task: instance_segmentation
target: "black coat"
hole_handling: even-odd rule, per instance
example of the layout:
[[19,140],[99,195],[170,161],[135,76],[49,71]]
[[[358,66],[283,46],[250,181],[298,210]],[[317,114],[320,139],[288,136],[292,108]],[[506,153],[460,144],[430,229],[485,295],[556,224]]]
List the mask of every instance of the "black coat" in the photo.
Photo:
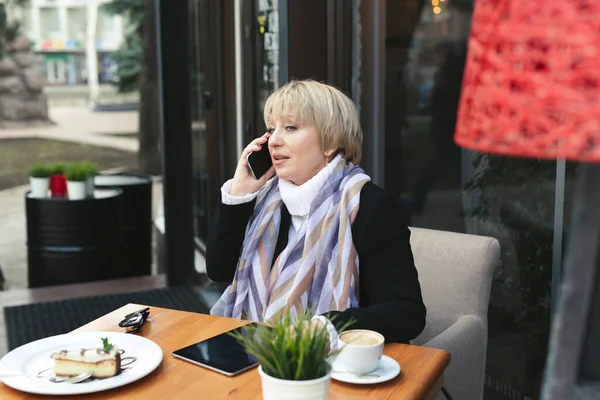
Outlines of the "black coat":
[[[393,196],[385,193],[383,189],[369,182],[362,188],[360,196],[360,207],[352,227],[352,237],[359,259],[359,307],[348,309],[342,312],[332,311],[328,315],[337,315],[334,321],[335,326],[344,323],[351,317],[357,321],[348,329],[369,329],[382,333],[388,342],[406,343],[420,334],[425,325],[426,310],[422,298],[420,286],[409,241],[410,232],[404,220],[401,206]],[[241,251],[246,227],[255,205],[255,201],[238,205],[219,205],[211,224],[206,250],[206,265],[209,278],[218,282],[232,282]],[[284,206],[282,212],[282,219],[277,243],[273,260],[285,247],[291,221],[290,214]]]

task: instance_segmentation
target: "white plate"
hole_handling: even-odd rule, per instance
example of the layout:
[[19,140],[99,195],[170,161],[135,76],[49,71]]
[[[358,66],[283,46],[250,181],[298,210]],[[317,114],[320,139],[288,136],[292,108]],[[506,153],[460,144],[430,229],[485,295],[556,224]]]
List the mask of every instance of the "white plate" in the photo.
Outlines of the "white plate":
[[368,374],[362,375],[357,375],[351,372],[345,372],[346,370],[334,361],[332,365],[334,371],[332,374],[332,378],[343,382],[357,384],[372,384],[384,382],[395,378],[400,373],[401,368],[397,361],[385,355],[383,355],[376,370]]
[[[143,378],[157,368],[162,361],[163,355],[161,348],[155,343],[150,340],[134,334],[111,332],[82,332],[54,336],[42,339],[26,344],[11,351],[0,360],[0,373],[35,375],[33,376],[2,377],[0,381],[14,389],[30,393],[50,395],[69,395],[90,393],[102,391],[122,386]],[[51,381],[54,362],[50,356],[53,352],[65,349],[95,348],[102,347],[102,337],[108,337],[110,343],[123,350],[122,359],[123,368],[121,374],[111,378],[91,380],[75,384],[63,382],[57,383]],[[45,369],[44,378],[34,377]]]

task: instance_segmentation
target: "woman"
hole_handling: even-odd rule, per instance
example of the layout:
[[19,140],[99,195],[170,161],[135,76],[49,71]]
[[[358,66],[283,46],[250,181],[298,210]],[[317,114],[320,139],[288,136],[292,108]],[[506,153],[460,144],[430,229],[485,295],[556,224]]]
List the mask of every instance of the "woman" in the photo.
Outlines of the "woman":
[[[426,312],[409,242],[410,232],[404,223],[400,204],[372,182],[362,169],[355,165],[361,159],[362,133],[356,108],[350,99],[333,87],[310,80],[291,82],[273,92],[265,104],[264,117],[268,132],[249,144],[242,153],[233,178],[222,186],[222,201],[212,221],[207,246],[207,273],[213,281],[231,283],[210,312],[214,315],[265,321],[289,307],[297,314],[309,309],[317,314],[312,324],[325,324],[335,344],[336,331],[331,322],[333,315],[336,326],[354,318],[352,329],[370,329],[384,334],[386,341],[407,343],[424,329]],[[258,180],[253,177],[246,163],[246,156],[268,145],[274,166]]]

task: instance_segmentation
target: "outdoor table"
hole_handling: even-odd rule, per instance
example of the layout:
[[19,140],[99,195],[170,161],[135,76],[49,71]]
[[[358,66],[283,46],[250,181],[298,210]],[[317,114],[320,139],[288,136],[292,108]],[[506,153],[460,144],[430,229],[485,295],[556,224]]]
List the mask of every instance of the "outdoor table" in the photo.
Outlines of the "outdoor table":
[[25,195],[28,259],[28,280],[30,288],[123,278],[123,250],[122,203],[123,191],[117,187],[110,189],[96,189],[93,196],[80,200],[70,200],[65,197],[34,198],[29,191]]
[[[172,357],[171,353],[178,349],[243,325],[246,321],[155,307],[151,307],[150,317],[136,334],[152,340],[160,346],[163,352],[163,361],[156,370],[149,375],[128,385],[102,392],[78,396],[67,396],[68,399],[177,399],[230,399],[257,400],[262,399],[261,380],[256,367],[232,378]],[[389,343],[385,345],[384,353],[393,358],[401,365],[401,373],[396,378],[383,383],[368,385],[356,385],[339,382],[332,379],[330,393],[330,400],[370,399],[434,399],[442,387],[444,371],[450,361],[450,354],[443,350],[410,345]],[[145,305],[129,304],[75,330],[74,332],[99,331],[124,332],[123,328],[118,327],[118,323],[127,314],[145,307]],[[53,397],[35,395],[13,390],[0,382],[0,400],[48,399]]]

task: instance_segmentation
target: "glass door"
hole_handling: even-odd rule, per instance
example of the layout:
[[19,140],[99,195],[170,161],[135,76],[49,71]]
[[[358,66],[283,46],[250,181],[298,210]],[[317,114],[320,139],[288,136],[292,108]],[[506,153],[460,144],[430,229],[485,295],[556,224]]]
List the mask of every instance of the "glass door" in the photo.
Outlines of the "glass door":
[[197,250],[203,253],[209,221],[214,209],[214,203],[211,198],[215,196],[215,189],[211,183],[218,180],[218,174],[219,152],[218,143],[213,140],[216,133],[214,112],[215,108],[211,81],[205,78],[212,75],[215,70],[216,57],[208,57],[208,54],[213,54],[213,47],[217,35],[213,25],[214,21],[209,21],[209,15],[216,19],[213,0],[194,0],[189,2],[190,34],[190,65],[191,87],[190,93],[193,170],[194,220],[194,229],[196,240]]

